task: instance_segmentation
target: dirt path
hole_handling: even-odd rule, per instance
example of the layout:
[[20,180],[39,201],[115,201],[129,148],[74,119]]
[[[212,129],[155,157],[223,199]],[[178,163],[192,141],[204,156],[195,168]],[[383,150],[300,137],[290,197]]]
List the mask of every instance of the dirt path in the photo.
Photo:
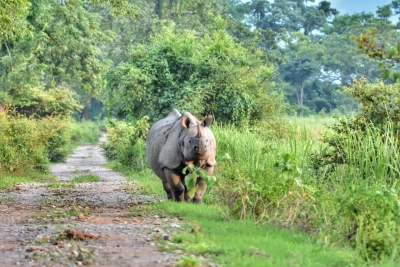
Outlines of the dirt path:
[[[158,237],[168,239],[171,233],[180,228],[180,222],[177,218],[168,219],[155,216],[144,216],[132,217],[127,215],[129,206],[151,203],[161,201],[155,196],[137,194],[134,183],[128,184],[123,176],[102,166],[107,160],[101,155],[99,145],[84,145],[77,148],[72,155],[68,158],[66,163],[54,165],[50,171],[56,175],[58,182],[66,187],[59,186],[54,188],[46,183],[22,184],[16,186],[11,190],[0,190],[0,266],[79,266],[83,265],[100,266],[174,266],[178,258],[178,254],[160,252],[154,240]],[[79,183],[72,187],[71,179],[83,175],[95,175],[101,177],[100,181],[89,183]]]

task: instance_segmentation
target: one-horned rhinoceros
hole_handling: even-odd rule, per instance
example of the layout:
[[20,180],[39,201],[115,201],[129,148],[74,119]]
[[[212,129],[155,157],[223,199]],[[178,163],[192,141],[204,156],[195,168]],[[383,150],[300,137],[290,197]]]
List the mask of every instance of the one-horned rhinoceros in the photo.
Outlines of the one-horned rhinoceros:
[[[208,175],[212,175],[215,164],[216,146],[215,138],[209,127],[213,121],[212,115],[207,115],[203,121],[201,122],[190,113],[186,112],[182,115],[174,108],[168,116],[154,123],[150,129],[147,137],[146,148],[147,158],[152,169],[155,173],[162,181],[163,187],[167,194],[168,199],[179,201],[191,201],[188,190],[184,180],[185,176],[182,172],[185,167],[192,164],[205,170]],[[201,203],[207,186],[206,182],[201,178],[197,178],[196,182],[197,188],[193,198],[193,202]]]

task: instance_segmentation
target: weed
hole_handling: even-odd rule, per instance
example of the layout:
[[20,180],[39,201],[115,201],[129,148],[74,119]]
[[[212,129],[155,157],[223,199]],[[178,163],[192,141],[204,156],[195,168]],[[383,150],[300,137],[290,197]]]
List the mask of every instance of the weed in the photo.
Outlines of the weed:
[[100,181],[100,177],[96,175],[87,174],[89,175],[84,175],[76,177],[75,176],[72,180],[73,183],[77,183],[92,182],[96,182]]
[[176,266],[177,267],[196,267],[200,266],[200,260],[195,258],[196,257],[190,256],[188,257],[183,257]]

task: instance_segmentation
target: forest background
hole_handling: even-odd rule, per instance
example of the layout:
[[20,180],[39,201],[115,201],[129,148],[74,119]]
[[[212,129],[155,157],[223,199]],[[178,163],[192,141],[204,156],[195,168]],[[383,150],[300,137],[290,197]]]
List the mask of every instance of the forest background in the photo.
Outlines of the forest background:
[[[155,34],[163,35],[162,30],[168,28],[178,33],[187,32],[201,38],[220,29],[228,33],[233,42],[239,44],[253,55],[253,59],[246,59],[249,66],[258,60],[269,69],[270,75],[263,83],[269,82],[269,90],[281,95],[286,113],[306,115],[319,113],[348,114],[357,110],[357,102],[348,94],[344,93],[342,88],[351,84],[354,78],[364,77],[371,81],[381,76],[377,63],[359,50],[351,37],[360,36],[367,28],[376,28],[382,38],[396,38],[396,34],[392,34],[397,27],[390,18],[397,13],[396,5],[378,7],[376,14],[368,13],[341,14],[325,0],[314,6],[312,1],[250,1],[246,3],[239,1],[212,1],[203,3],[175,1],[133,2],[115,9],[86,3],[41,1],[37,2],[22,1],[19,3],[5,6],[2,25],[1,74],[0,103],[16,105],[30,100],[27,87],[65,87],[77,94],[80,102],[84,107],[79,116],[86,118],[103,117],[102,106],[108,102],[107,94],[119,89],[112,83],[137,62],[132,62],[132,57],[138,58],[139,47],[145,51],[153,50]],[[118,81],[120,87],[138,86],[122,81]],[[116,115],[129,107],[125,104],[115,110]],[[215,90],[202,86],[209,95]],[[115,16],[116,11],[131,15]],[[196,86],[200,86],[201,81],[194,81]],[[216,18],[225,21],[223,26]],[[215,112],[215,107],[206,106]],[[171,98],[178,99],[173,92]]]

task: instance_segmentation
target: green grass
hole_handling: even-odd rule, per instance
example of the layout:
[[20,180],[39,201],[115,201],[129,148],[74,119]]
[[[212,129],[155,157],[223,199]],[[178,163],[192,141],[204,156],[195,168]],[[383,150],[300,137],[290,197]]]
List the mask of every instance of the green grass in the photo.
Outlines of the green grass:
[[77,183],[92,182],[96,182],[100,181],[100,177],[96,175],[92,175],[88,174],[90,175],[83,175],[75,177],[72,179],[72,183]]
[[54,176],[53,176],[49,174],[45,174],[37,172],[32,172],[32,173],[21,175],[12,175],[8,174],[0,173],[0,189],[11,188],[16,184],[20,183],[24,183],[43,182],[48,181],[54,179]]
[[[186,224],[182,230],[172,238],[172,245],[165,243],[166,250],[183,250],[186,256],[184,258],[187,262],[187,256],[193,255],[199,259],[204,256],[223,266],[297,266],[362,266],[363,262],[352,249],[341,249],[319,245],[312,239],[306,235],[295,231],[280,229],[264,225],[256,225],[251,221],[237,221],[229,215],[229,211],[225,210],[219,206],[211,205],[198,205],[166,201],[159,204],[151,206],[145,212],[158,214],[163,217],[171,217],[175,216],[183,219]],[[199,229],[193,232],[192,228]]]
[[[250,220],[238,221],[231,213],[229,209],[214,205],[197,205],[185,203],[180,203],[165,201],[159,204],[140,206],[136,206],[131,209],[130,216],[141,216],[157,214],[161,217],[177,217],[183,219],[185,225],[181,231],[172,237],[172,245],[160,240],[160,242],[164,242],[164,250],[171,251],[177,249],[185,251],[179,266],[193,266],[202,261],[202,257],[209,258],[216,263],[225,266],[364,266],[365,263],[352,248],[337,248],[330,244],[326,244],[310,237],[304,233],[272,227],[267,224],[261,225],[256,225]],[[135,180],[142,193],[158,195],[167,200],[159,178],[150,174],[139,174],[132,172],[125,172],[131,177],[127,180]],[[191,233],[192,228],[201,230]]]

